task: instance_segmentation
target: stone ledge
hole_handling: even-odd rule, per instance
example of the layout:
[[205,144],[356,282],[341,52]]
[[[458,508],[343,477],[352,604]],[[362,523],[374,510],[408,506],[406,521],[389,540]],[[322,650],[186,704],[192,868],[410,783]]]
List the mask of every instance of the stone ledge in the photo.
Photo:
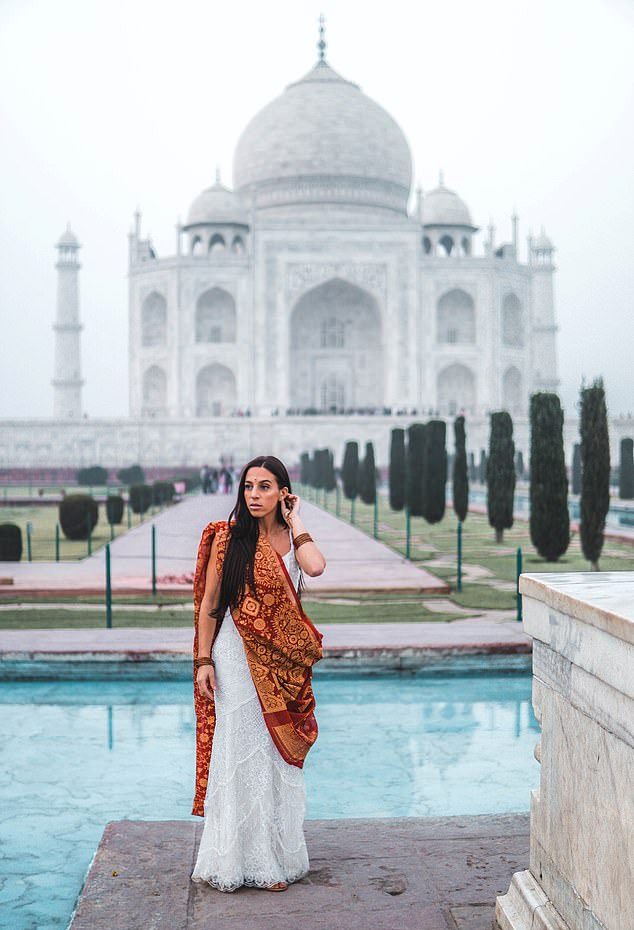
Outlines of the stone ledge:
[[296,930],[299,926],[317,930],[490,930],[494,918],[496,896],[508,889],[512,873],[527,866],[529,853],[528,814],[471,817],[307,820],[305,830],[311,865],[308,875],[283,893],[274,894],[247,887],[228,895],[189,880],[202,830],[202,820],[157,822],[120,821],[107,824],[84,885],[69,930],[138,930],[141,926],[160,930],[274,930]]

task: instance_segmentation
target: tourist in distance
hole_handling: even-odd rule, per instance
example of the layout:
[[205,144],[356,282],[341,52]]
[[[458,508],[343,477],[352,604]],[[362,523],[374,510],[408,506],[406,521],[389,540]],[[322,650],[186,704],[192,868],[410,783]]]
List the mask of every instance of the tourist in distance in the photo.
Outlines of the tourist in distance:
[[312,667],[322,656],[322,637],[301,607],[302,572],[315,577],[323,572],[327,562],[300,520],[300,497],[292,494],[289,474],[282,461],[272,456],[258,456],[246,464],[241,472],[236,503],[228,518],[206,525],[199,546],[194,583],[194,702],[196,714],[196,782],[192,813],[206,818],[191,880],[231,893],[243,884],[280,892],[308,873],[309,861],[303,829],[306,798],[302,764],[318,733],[312,684]]

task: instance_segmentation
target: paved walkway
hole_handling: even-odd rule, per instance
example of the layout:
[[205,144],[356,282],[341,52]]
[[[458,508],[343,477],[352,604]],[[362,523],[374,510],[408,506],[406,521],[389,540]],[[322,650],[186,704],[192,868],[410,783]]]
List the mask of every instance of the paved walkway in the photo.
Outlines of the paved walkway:
[[[346,623],[320,624],[319,628],[324,635],[324,657],[317,667],[318,671],[343,668],[376,669],[446,669],[448,661],[453,670],[479,666],[478,657],[487,656],[487,667],[499,666],[509,669],[531,669],[532,640],[512,618],[479,618],[416,623]],[[39,663],[45,662],[46,674],[50,674],[50,662],[59,662],[59,674],[63,677],[83,677],[95,673],[94,663],[116,663],[117,674],[124,674],[128,663],[135,674],[153,675],[184,674],[184,662],[189,663],[192,646],[192,630],[188,627],[161,627],[154,629],[115,628],[110,629],[46,630],[0,630],[0,677],[15,677],[14,662],[22,663],[20,677],[37,677],[43,674]]]
[[305,829],[311,867],[307,876],[280,894],[244,887],[229,895],[190,880],[203,822],[159,822],[121,821],[108,823],[86,880],[70,930],[138,930],[143,927],[159,930],[281,930],[407,930],[489,930],[493,925],[496,896],[507,893],[513,873],[529,867],[529,814],[490,816],[337,820],[306,820]]
[[[111,544],[113,590],[147,592],[151,587],[151,525],[155,524],[157,537],[157,573],[160,591],[190,589],[196,553],[202,529],[210,520],[227,519],[234,502],[234,495],[197,495],[167,509],[153,519],[134,528]],[[425,593],[449,593],[447,584],[430,573],[416,566],[384,544],[309,502],[302,500],[301,515],[328,561],[326,571],[318,578],[306,578],[306,588],[312,592],[353,591],[411,591]],[[0,594],[58,592],[103,592],[105,576],[105,549],[101,549],[92,556],[77,562],[40,562],[0,563],[0,579],[13,578],[13,584],[0,583]]]

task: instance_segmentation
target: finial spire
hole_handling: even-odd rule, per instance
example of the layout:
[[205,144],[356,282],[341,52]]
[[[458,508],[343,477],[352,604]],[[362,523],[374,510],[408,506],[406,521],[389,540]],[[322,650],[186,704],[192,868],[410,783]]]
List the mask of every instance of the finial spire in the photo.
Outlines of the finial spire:
[[326,42],[325,39],[325,18],[323,12],[319,18],[319,40],[317,44],[319,55],[319,61],[324,63],[325,59]]
[[439,186],[444,186],[444,170],[440,168],[439,173]]
[[221,182],[220,167],[217,163],[216,168],[215,182],[218,186]]

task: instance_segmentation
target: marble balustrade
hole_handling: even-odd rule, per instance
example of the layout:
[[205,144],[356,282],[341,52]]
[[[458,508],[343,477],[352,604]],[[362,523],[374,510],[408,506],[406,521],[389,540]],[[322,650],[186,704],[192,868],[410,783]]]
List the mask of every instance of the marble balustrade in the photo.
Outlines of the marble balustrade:
[[525,630],[533,639],[533,707],[543,732],[534,752],[541,764],[540,787],[531,796],[529,869],[514,874],[508,892],[496,899],[496,920],[502,930],[632,930],[634,926],[634,572],[526,574],[521,577]]

